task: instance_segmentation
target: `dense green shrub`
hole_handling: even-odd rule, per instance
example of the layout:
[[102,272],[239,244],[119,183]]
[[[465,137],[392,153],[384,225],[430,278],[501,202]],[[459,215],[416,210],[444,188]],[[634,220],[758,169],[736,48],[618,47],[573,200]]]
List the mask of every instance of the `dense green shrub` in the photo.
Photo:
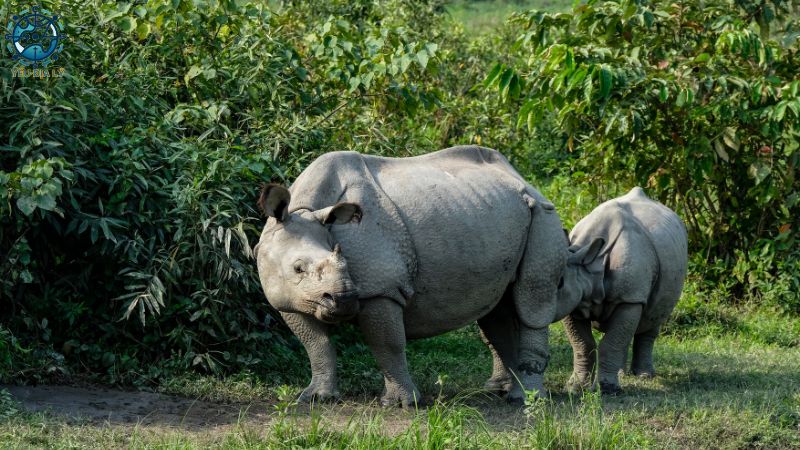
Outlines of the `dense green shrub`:
[[[571,13],[528,12],[516,16],[519,52],[527,57],[524,62],[499,62],[489,71],[484,84],[499,94],[516,114],[517,124],[535,133],[540,119],[554,113],[559,127],[568,135],[567,144],[577,157],[570,158],[574,179],[586,186],[644,186],[657,198],[678,210],[689,226],[692,250],[711,266],[706,273],[732,288],[734,295],[755,294],[789,310],[798,310],[800,279],[797,272],[797,236],[800,201],[797,178],[800,159],[800,81],[798,77],[798,1],[772,1],[720,0],[676,3],[668,0],[606,2],[590,1],[576,5]],[[600,200],[608,197],[607,193],[599,191]]]
[[[4,200],[0,205],[0,317],[21,339],[54,349],[93,371],[104,371],[113,382],[132,376],[155,377],[163,367],[196,367],[208,370],[277,367],[294,358],[293,351],[271,324],[275,323],[257,281],[251,250],[262,222],[253,208],[256,189],[264,180],[289,181],[320,152],[350,148],[400,153],[416,144],[394,145],[404,139],[403,133],[375,131],[375,120],[406,122],[406,118],[439,102],[435,83],[427,82],[436,74],[437,55],[435,6],[408,2],[302,2],[273,10],[257,1],[192,1],[168,0],[131,3],[53,1],[44,6],[62,13],[70,39],[60,60],[66,76],[56,79],[12,78],[13,61],[4,57],[0,63],[0,183]],[[0,15],[9,15],[13,6],[5,3]],[[392,136],[377,146],[376,136]]]

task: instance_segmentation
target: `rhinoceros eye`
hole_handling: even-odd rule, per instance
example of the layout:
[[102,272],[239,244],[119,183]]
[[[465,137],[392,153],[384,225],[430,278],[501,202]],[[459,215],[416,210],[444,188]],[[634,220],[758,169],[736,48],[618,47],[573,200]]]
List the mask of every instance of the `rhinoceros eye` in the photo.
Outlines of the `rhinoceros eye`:
[[303,260],[298,260],[293,264],[293,268],[295,273],[300,274],[304,273],[306,270],[306,264]]

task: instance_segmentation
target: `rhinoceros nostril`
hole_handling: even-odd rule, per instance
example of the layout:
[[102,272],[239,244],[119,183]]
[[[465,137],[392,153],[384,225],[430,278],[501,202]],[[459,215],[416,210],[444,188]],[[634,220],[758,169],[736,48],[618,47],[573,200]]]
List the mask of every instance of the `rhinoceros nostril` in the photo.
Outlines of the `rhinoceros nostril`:
[[333,302],[333,297],[331,294],[325,293],[322,296],[323,300],[324,300],[327,302]]

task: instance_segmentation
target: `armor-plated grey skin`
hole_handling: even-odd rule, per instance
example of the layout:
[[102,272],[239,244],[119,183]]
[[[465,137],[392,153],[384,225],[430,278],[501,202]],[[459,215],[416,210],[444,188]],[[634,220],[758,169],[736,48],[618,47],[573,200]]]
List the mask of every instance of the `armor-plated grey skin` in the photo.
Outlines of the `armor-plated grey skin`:
[[[613,394],[620,392],[619,372],[624,370],[631,339],[633,343],[632,373],[649,378],[655,374],[652,358],[653,345],[661,326],[669,317],[681,294],[687,270],[687,234],[684,224],[674,212],[660,203],[649,199],[640,187],[636,187],[624,196],[603,203],[578,223],[569,235],[571,246],[562,286],[559,290],[559,315],[572,311],[563,321],[573,349],[573,373],[566,386],[572,391],[599,384],[602,393]],[[604,333],[598,349],[591,331],[592,325]],[[599,372],[593,377],[596,361]]]
[[300,401],[323,400],[337,396],[336,357],[329,335],[332,324],[355,318],[386,379],[382,404],[411,406],[421,398],[408,372],[405,354],[406,340],[436,335],[462,327],[476,320],[498,363],[487,386],[498,387],[497,380],[518,379],[509,392],[509,401],[522,402],[525,388],[545,395],[542,379],[548,360],[548,325],[555,319],[557,284],[566,263],[567,251],[559,218],[552,204],[526,182],[498,151],[474,146],[461,146],[411,158],[386,158],[338,151],[323,155],[308,166],[289,190],[273,184],[264,189],[260,203],[269,217],[255,251],[259,275],[268,301],[278,310],[306,348],[311,362],[312,381],[300,396]]

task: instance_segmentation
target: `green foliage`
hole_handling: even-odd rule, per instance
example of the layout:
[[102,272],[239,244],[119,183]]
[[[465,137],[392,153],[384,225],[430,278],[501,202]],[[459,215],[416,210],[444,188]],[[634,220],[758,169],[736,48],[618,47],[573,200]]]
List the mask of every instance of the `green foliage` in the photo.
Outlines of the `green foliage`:
[[[702,252],[706,261],[719,261],[729,269],[737,266],[737,294],[753,293],[780,297],[789,310],[797,304],[796,275],[792,275],[793,263],[779,264],[798,244],[796,219],[800,214],[800,193],[797,188],[797,167],[800,162],[800,96],[800,81],[796,73],[798,49],[796,16],[800,3],[793,1],[729,1],[684,2],[627,0],[620,2],[591,1],[575,6],[571,13],[526,12],[511,19],[520,29],[516,45],[527,60],[516,64],[497,63],[484,80],[517,115],[517,125],[535,133],[542,118],[554,113],[558,127],[568,134],[567,147],[577,155],[569,159],[575,180],[592,185],[645,186],[653,196],[680,212],[690,228],[692,250]],[[767,287],[779,278],[781,291]]]
[[[11,331],[0,325],[0,383],[10,383],[17,379],[24,378],[36,381],[60,380],[70,373],[65,365],[64,356],[37,342],[34,347],[24,347]],[[29,325],[43,328],[46,332],[47,321],[41,323]],[[30,322],[30,317],[25,319]]]
[[[258,283],[251,249],[263,223],[254,209],[256,192],[262,181],[291,181],[317,154],[336,149],[367,149],[384,135],[372,129],[376,116],[397,122],[439,104],[441,93],[432,80],[439,64],[439,45],[419,30],[436,26],[435,6],[409,2],[300,2],[277,8],[255,1],[220,2],[159,0],[145,3],[51,1],[47,8],[62,12],[70,39],[59,62],[65,65],[65,76],[55,79],[13,78],[13,61],[4,57],[0,63],[0,122],[9,125],[0,129],[0,184],[5,201],[0,206],[0,316],[22,341],[36,342],[113,381],[159,378],[166,370],[192,367],[207,371],[279,368],[295,358],[296,345],[285,341]],[[390,154],[402,150],[387,142],[380,149]],[[0,12],[4,18],[14,5],[5,4]]]

